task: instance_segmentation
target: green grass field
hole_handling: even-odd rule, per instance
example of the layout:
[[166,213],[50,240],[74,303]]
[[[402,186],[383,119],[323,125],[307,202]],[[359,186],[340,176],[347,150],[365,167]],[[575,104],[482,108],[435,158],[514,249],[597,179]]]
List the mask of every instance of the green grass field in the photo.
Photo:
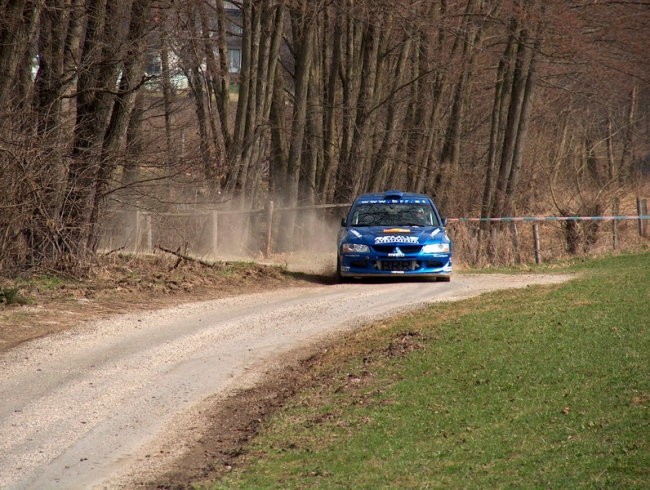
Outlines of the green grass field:
[[348,338],[344,346],[327,355],[316,384],[296,396],[285,410],[277,414],[248,449],[247,463],[216,484],[214,488],[577,488],[650,488],[650,300],[650,253],[602,259],[556,269],[561,272],[578,272],[580,277],[563,285],[504,291],[457,303],[442,304],[367,329]]

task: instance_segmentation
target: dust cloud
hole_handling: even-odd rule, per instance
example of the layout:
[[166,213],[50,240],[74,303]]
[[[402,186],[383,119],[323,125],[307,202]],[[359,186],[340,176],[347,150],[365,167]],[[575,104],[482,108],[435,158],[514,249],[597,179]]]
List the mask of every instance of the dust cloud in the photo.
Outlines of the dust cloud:
[[[289,271],[313,274],[332,274],[335,268],[336,240],[341,218],[348,211],[345,206],[334,208],[300,208],[290,211],[279,206],[275,208],[270,224],[268,208],[245,210],[231,202],[188,206],[124,206],[111,208],[106,215],[99,244],[99,253],[119,252],[138,254],[160,253],[160,247],[204,260],[217,261],[253,261],[261,263],[285,266]],[[284,216],[287,211],[295,214],[295,227],[292,240],[287,240]]]

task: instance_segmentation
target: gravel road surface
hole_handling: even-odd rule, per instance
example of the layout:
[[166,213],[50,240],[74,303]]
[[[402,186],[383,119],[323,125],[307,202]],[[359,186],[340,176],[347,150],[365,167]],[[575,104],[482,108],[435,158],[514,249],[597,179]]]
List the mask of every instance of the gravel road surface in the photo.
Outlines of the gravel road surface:
[[206,399],[248,383],[283,354],[375,319],[427,303],[462,299],[492,290],[563,281],[567,276],[539,275],[458,275],[449,283],[407,282],[352,284],[286,289],[191,304],[163,310],[124,315],[81,325],[66,332],[27,343],[0,355],[0,489],[97,488],[118,488],[149,465],[164,464],[161,447],[173,440],[178,443],[193,427],[193,413]]

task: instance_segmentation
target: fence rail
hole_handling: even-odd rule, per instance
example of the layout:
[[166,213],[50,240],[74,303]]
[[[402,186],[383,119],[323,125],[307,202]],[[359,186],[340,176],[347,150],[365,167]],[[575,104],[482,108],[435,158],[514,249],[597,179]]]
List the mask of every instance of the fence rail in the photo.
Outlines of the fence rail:
[[645,222],[650,220],[650,215],[644,214],[635,216],[631,215],[587,216],[536,216],[514,217],[506,217],[456,218],[451,218],[446,221],[450,223],[507,223],[528,222],[532,223],[532,231],[535,263],[539,265],[542,261],[542,254],[539,228],[539,224],[543,222],[594,222],[611,221],[613,225],[612,232],[612,241],[614,250],[618,248],[619,239],[617,223],[621,221],[628,221],[633,220],[639,222],[639,236],[646,236],[646,229]]
[[448,218],[447,223],[462,222],[530,222],[553,221],[614,221],[637,220],[650,220],[650,215],[620,215],[618,216],[538,216],[516,217],[498,217],[494,218],[490,217],[480,218]]

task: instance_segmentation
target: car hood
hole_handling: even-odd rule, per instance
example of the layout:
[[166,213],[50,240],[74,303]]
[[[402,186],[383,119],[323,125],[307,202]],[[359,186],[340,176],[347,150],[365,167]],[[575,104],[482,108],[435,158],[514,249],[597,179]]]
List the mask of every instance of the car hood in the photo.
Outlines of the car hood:
[[448,241],[447,235],[442,227],[409,227],[405,226],[387,227],[375,227],[356,227],[347,229],[347,237],[353,241],[360,243],[373,244],[424,244]]

